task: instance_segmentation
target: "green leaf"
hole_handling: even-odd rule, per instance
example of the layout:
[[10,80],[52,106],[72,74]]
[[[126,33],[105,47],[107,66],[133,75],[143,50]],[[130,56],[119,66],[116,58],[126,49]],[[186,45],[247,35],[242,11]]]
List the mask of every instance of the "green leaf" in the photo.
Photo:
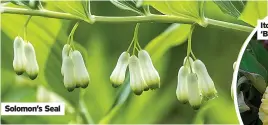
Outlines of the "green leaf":
[[[226,101],[229,99],[225,97],[219,97],[215,99],[207,102],[207,104],[199,110],[196,114],[195,118],[192,123],[193,124],[210,124],[216,121],[216,123],[233,124],[235,120],[237,124],[238,122],[239,124],[235,111],[235,107],[233,101]],[[226,111],[223,113],[218,113],[224,111],[221,109],[228,109],[228,111]],[[225,118],[228,117],[228,119]],[[231,111],[233,112],[230,112]]]
[[[25,72],[22,76],[16,76],[15,78],[26,80],[26,82],[33,86],[40,84],[46,85],[63,97],[69,102],[74,105],[74,103],[78,103],[78,92],[68,93],[64,88],[62,80],[62,76],[58,77],[47,77],[46,72],[51,76],[57,76],[61,71],[53,68],[47,67],[47,63],[49,62],[56,65],[60,63],[59,57],[61,57],[61,46],[56,46],[59,48],[57,53],[53,48],[57,44],[62,44],[67,38],[66,29],[68,28],[63,28],[63,24],[68,26],[68,22],[64,22],[63,20],[59,20],[50,18],[36,17],[32,17],[28,25],[27,30],[27,37],[26,39],[32,43],[35,49],[36,56],[39,67],[39,73],[37,78],[33,81],[28,78]],[[2,50],[3,54],[1,64],[6,67],[2,67],[0,68],[11,72],[15,75],[12,65],[13,55],[13,40],[19,33],[21,37],[23,33],[23,26],[28,17],[23,15],[12,15],[6,14],[1,17],[2,23],[1,31],[4,37],[8,37],[2,43]],[[22,85],[17,87],[9,88],[8,91],[13,93],[13,95],[9,96],[11,94],[1,95],[2,99],[17,102],[23,101],[34,102],[37,100],[35,98],[36,92],[35,88],[24,86],[26,85]],[[40,118],[32,117],[32,121],[28,120],[24,120],[26,116],[14,117],[4,117],[7,122],[17,124],[22,122],[27,123],[57,123],[65,124],[69,122],[69,121],[65,119],[70,119],[70,115],[66,115],[64,116],[48,116],[50,117],[37,116]],[[10,73],[4,71],[1,75],[2,79],[4,77],[12,80],[14,76],[9,75]],[[4,80],[2,84],[13,84],[15,83]],[[49,26],[43,25],[48,23],[49,21]],[[60,33],[65,35],[59,35]],[[23,83],[21,80],[19,83]],[[47,7],[52,7],[51,5]],[[16,97],[14,94],[17,94]],[[60,92],[65,91],[67,92]]]
[[266,82],[267,80],[267,71],[257,60],[250,52],[246,50],[243,55],[240,65],[240,69],[241,69],[247,72],[258,74],[262,76],[265,80]]
[[40,9],[38,8],[42,7],[42,4],[41,6],[42,2],[38,0],[11,0],[11,2],[15,4],[20,6],[24,6],[28,7],[32,9]]
[[238,18],[242,12],[246,3],[246,1],[239,1],[223,0],[212,0],[216,3],[223,13],[228,14],[236,18]]
[[111,108],[108,112],[101,120],[99,123],[101,124],[105,124],[110,123],[114,116],[117,115],[118,112],[128,98],[130,94],[132,91],[131,92],[130,82],[129,73],[127,73],[126,76],[127,76],[123,85],[123,86],[120,87],[119,93],[118,93],[114,102]]
[[153,60],[159,60],[163,55],[166,51],[172,47],[177,46],[181,44],[186,41],[187,38],[190,32],[191,25],[183,24],[172,24],[172,25],[159,35],[151,41],[148,44],[145,48],[150,54]]
[[121,9],[131,11],[136,13],[140,15],[143,15],[143,13],[138,9],[134,6],[129,3],[127,2],[129,1],[123,0],[111,0],[109,1],[117,7]]
[[267,1],[248,1],[244,9],[242,14],[240,15],[239,19],[240,19],[249,24],[253,26],[256,26],[257,24],[257,20],[260,19],[264,19],[267,15]]
[[152,6],[156,9],[162,13],[167,15],[171,15],[178,16],[193,20],[202,26],[203,26],[207,25],[204,18],[204,11],[203,7],[204,3],[203,1],[157,1],[145,0],[143,4],[146,5],[148,5],[147,4]]
[[80,18],[86,20],[84,21],[88,21],[90,12],[89,7],[90,5],[88,0],[84,1],[53,1],[54,4],[61,10],[66,13],[70,13],[70,14],[80,17]]
[[249,45],[253,52],[253,54],[261,65],[267,70],[268,68],[268,58],[264,58],[267,57],[268,57],[268,51],[266,50],[262,44],[262,41],[252,40],[251,40],[249,44]]
[[252,84],[260,93],[264,93],[267,85],[266,86],[266,81],[263,76],[262,76],[258,74],[244,71],[241,71],[247,78],[248,79],[250,80]]
[[[94,34],[94,37],[89,37],[89,39],[85,41],[80,41],[86,49],[85,52],[89,55],[83,59],[87,60],[86,62],[86,66],[88,70],[90,77],[90,81],[89,86],[85,89],[85,93],[83,97],[89,113],[94,121],[97,122],[102,119],[110,108],[114,101],[115,96],[115,92],[113,92],[117,89],[113,89],[109,79],[110,73],[111,72],[105,72],[111,65],[109,60],[107,58],[109,54],[104,52],[106,52],[106,51],[104,42],[103,37],[98,34],[98,29],[94,30],[94,32],[90,32],[89,34]],[[79,32],[79,29],[76,31]],[[81,27],[79,28],[82,28],[82,24]],[[87,25],[86,23],[85,26]],[[79,37],[74,37],[77,38]]]

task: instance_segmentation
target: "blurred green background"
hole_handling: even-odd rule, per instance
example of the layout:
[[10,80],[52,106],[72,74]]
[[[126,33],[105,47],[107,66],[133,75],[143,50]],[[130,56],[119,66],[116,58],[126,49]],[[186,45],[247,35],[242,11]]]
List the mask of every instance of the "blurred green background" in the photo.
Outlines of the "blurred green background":
[[[110,111],[116,100],[118,95],[125,90],[128,94],[128,88],[124,86],[115,89],[111,85],[109,78],[120,54],[128,48],[132,38],[135,25],[134,23],[96,23],[92,25],[84,22],[80,23],[74,35],[74,39],[76,43],[76,48],[83,54],[91,80],[90,85],[85,89],[83,98],[85,106],[81,105],[80,89],[76,89],[72,92],[67,92],[63,85],[63,78],[60,72],[61,64],[61,51],[73,26],[77,22],[71,21],[40,17],[32,17],[27,29],[28,33],[27,39],[32,43],[35,49],[40,71],[39,75],[36,80],[32,81],[25,74],[21,76],[17,76],[13,70],[12,64],[13,56],[13,40],[18,34],[23,35],[21,31],[28,16],[6,14],[2,14],[1,25],[1,102],[36,102],[37,87],[41,85],[63,97],[76,111],[72,113],[67,113],[63,116],[1,116],[1,123],[46,124],[66,124],[74,121],[79,123],[76,119],[81,116],[81,122],[85,123],[79,111],[85,107],[88,114],[84,117],[91,118],[96,123],[128,123],[139,124],[162,123],[172,124],[195,123],[205,123],[214,124],[219,123],[230,124],[234,124],[238,123],[233,101],[231,97],[231,86],[233,71],[232,66],[238,55],[240,48],[247,37],[250,33],[215,26],[201,27],[197,26],[193,33],[192,40],[192,49],[196,56],[205,63],[209,73],[213,80],[218,91],[218,98],[205,102],[199,110],[193,110],[189,104],[180,104],[176,97],[177,75],[179,69],[182,65],[186,52],[187,45],[186,38],[188,25],[179,25],[186,28],[172,34],[174,38],[170,39],[170,35],[160,34],[172,24],[160,23],[141,23],[139,33],[139,41],[142,47],[147,49],[161,77],[161,88],[157,90],[145,92],[140,96],[136,96],[131,92],[127,99]],[[253,12],[250,14],[252,17],[251,21],[244,20],[245,22],[240,21],[235,17],[224,13],[213,1],[206,2],[205,9],[205,16],[214,19],[246,25],[249,25],[244,22],[254,25],[253,21],[263,17],[255,17]],[[91,10],[94,15],[113,16],[121,16],[134,15],[132,12],[121,10],[108,1],[93,1],[91,4]],[[51,1],[46,3],[46,8],[50,10],[60,10]],[[259,7],[263,10],[267,10],[266,2],[257,4],[265,4],[264,8]],[[180,39],[178,43],[174,39]],[[159,40],[155,40],[156,36]]]

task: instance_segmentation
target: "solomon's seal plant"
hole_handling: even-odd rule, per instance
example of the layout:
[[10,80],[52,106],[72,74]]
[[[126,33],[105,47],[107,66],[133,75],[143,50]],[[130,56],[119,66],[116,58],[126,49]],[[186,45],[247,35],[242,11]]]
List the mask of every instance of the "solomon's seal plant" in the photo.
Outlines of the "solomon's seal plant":
[[[86,68],[82,54],[77,50],[75,50],[73,42],[73,35],[81,20],[82,21],[92,24],[96,22],[136,22],[137,24],[134,32],[134,36],[130,44],[128,49],[121,54],[113,71],[110,76],[110,80],[113,86],[117,87],[123,84],[127,80],[125,80],[127,72],[129,72],[130,78],[130,84],[132,89],[135,94],[139,95],[144,91],[160,88],[160,76],[153,64],[149,53],[140,47],[138,40],[138,35],[139,22],[156,22],[179,23],[184,23],[193,25],[199,25],[205,27],[208,25],[225,26],[229,28],[245,31],[251,31],[250,27],[223,22],[205,18],[203,10],[204,2],[201,1],[197,2],[189,2],[195,9],[186,10],[177,8],[170,2],[164,2],[164,6],[169,8],[170,12],[163,11],[166,15],[160,15],[152,14],[150,11],[149,5],[153,6],[157,9],[161,11],[160,4],[155,4],[148,1],[132,1],[137,6],[134,6],[126,1],[111,0],[112,4],[121,9],[132,11],[140,16],[120,17],[107,17],[92,15],[90,8],[90,2],[86,0],[84,7],[84,12],[72,11],[62,8],[60,9],[69,13],[64,13],[49,11],[44,9],[41,2],[37,1],[21,2],[12,1],[16,4],[28,7],[31,9],[24,9],[7,7],[3,7],[3,13],[25,14],[30,16],[23,28],[26,29],[28,23],[32,16],[43,16],[47,17],[74,20],[78,21],[73,28],[68,38],[67,43],[63,46],[62,53],[62,60],[61,73],[64,79],[63,82],[68,91],[73,91],[74,89],[79,87],[86,88],[90,81],[89,75]],[[179,101],[183,103],[189,102],[193,106],[197,108],[201,103],[200,99],[211,99],[217,96],[217,92],[213,81],[209,75],[205,65],[203,62],[195,57],[191,49],[191,36],[194,28],[193,27],[189,35],[188,42],[187,55],[182,66],[179,71],[178,76],[178,85],[176,90],[176,94]],[[26,39],[26,35],[23,41],[19,36],[14,40],[14,58],[13,65],[15,72],[19,75],[26,71],[30,78],[34,79],[37,77],[39,70],[35,55],[34,47]],[[190,7],[187,2],[187,4],[183,2],[181,6]],[[143,7],[143,11],[140,10],[139,7]],[[194,86],[193,90],[188,86]],[[200,95],[200,98],[196,98],[196,95]],[[132,47],[132,54],[129,53]],[[194,57],[193,61],[190,54]],[[195,83],[189,82],[190,81],[195,81]],[[86,14],[82,16],[82,12]],[[26,34],[25,29],[23,33]]]
[[[157,64],[159,61],[156,57],[150,46],[153,45],[155,50],[164,51],[163,53],[170,48],[178,45],[184,42],[188,38],[187,54],[181,57],[185,57],[180,68],[176,69],[176,73],[177,88],[173,87],[173,99],[177,98],[182,103],[189,103],[194,109],[198,109],[207,101],[217,97],[218,82],[214,78],[210,76],[208,64],[202,57],[197,58],[191,48],[191,39],[194,29],[189,27],[199,26],[204,29],[208,26],[220,27],[245,32],[250,32],[254,29],[246,25],[236,24],[208,18],[204,16],[204,1],[165,1],[155,2],[147,0],[134,0],[130,1],[120,0],[112,0],[110,5],[114,5],[120,9],[133,12],[133,15],[115,16],[108,16],[94,15],[97,13],[92,13],[90,9],[90,1],[67,1],[61,2],[57,1],[49,2],[36,0],[24,1],[11,1],[17,5],[9,4],[1,5],[0,11],[2,15],[14,14],[25,15],[29,15],[29,19],[27,20],[23,29],[23,35],[19,32],[20,35],[12,35],[15,39],[13,44],[14,50],[14,54],[13,67],[16,74],[21,75],[25,72],[31,79],[35,79],[39,82],[43,84],[50,82],[49,85],[54,84],[49,80],[57,76],[51,73],[45,74],[44,69],[48,70],[52,67],[37,56],[42,55],[37,45],[43,41],[33,40],[27,39],[26,30],[29,21],[36,22],[31,18],[54,18],[62,20],[70,20],[75,24],[69,33],[69,37],[65,39],[61,37],[61,42],[52,45],[61,51],[61,68],[54,72],[60,76],[61,82],[59,86],[70,92],[65,93],[52,87],[56,91],[66,97],[74,96],[77,100],[77,93],[79,93],[78,101],[79,105],[79,115],[84,116],[84,123],[93,123],[85,106],[85,99],[84,94],[89,92],[85,89],[75,89],[78,88],[86,88],[91,83],[95,85],[104,83],[103,82],[97,83],[87,70],[90,65],[85,62],[99,62],[94,59],[87,61],[88,57],[94,57],[91,55],[87,56],[87,51],[91,52],[90,48],[85,51],[73,40],[74,34],[79,24],[87,25],[93,25],[97,23],[128,23],[137,24],[134,31],[134,35],[128,47],[119,51],[117,61],[107,61],[106,66],[113,66],[107,77],[101,77],[100,79],[110,81],[110,84],[118,90],[118,95],[114,104],[107,114],[106,118],[101,119],[101,123],[112,118],[108,116],[113,114],[128,98],[131,92],[137,95],[148,96],[144,94],[152,95],[158,91],[162,91],[166,89],[167,82],[163,82],[165,74],[161,74],[162,67]],[[163,23],[172,25],[163,33],[164,39],[161,34],[157,37],[158,43],[150,43],[145,46],[138,39],[138,32],[139,26],[143,26],[142,23]],[[63,27],[58,27],[57,35],[67,35],[63,31],[69,29],[65,27],[65,22]],[[39,100],[46,92],[40,89],[41,96],[38,96]],[[55,52],[52,48],[48,50],[54,57]],[[173,31],[181,30],[181,26],[186,29],[178,33]],[[45,39],[48,45],[52,43],[49,39]],[[221,10],[223,6],[215,2]],[[83,38],[83,46],[88,44]],[[96,75],[99,72],[92,72],[92,76]],[[162,93],[163,97],[167,97],[166,93]],[[97,46],[100,42],[92,44]],[[169,43],[169,45],[162,45],[164,43]],[[100,62],[100,68],[104,67]],[[46,101],[51,99],[42,98]],[[49,8],[46,4],[52,5]],[[122,45],[127,43],[122,41]],[[115,45],[112,41],[110,45]],[[117,63],[114,65],[109,63]],[[45,88],[49,88],[45,84]],[[98,51],[98,54],[103,51]],[[50,56],[48,61],[51,61]],[[135,98],[140,99],[140,97]]]
[[[110,77],[110,82],[111,80],[113,87],[117,87],[123,83],[125,79],[125,75],[126,73],[127,67],[129,67],[130,81],[130,85],[133,91],[136,95],[141,95],[143,91],[148,91],[149,89],[153,90],[159,88],[160,88],[160,77],[157,71],[153,65],[151,58],[148,52],[140,47],[138,40],[138,33],[139,25],[141,24],[138,23],[135,28],[134,35],[129,47],[128,47],[127,51],[123,52],[120,56],[118,60],[115,68],[112,73]],[[132,46],[133,46],[132,51],[132,55],[130,56],[129,52]],[[138,51],[137,56],[138,54],[138,58],[136,55],[136,51]]]
[[61,74],[63,75],[64,79],[64,85],[68,91],[72,92],[75,88],[79,88],[79,87],[83,88],[87,88],[88,85],[90,81],[89,74],[85,65],[84,60],[82,55],[79,51],[74,49],[73,40],[73,35],[75,31],[79,24],[79,22],[77,22],[74,26],[70,34],[68,39],[67,44],[65,44],[62,50],[62,59]]
[[30,79],[35,80],[38,75],[39,71],[39,67],[37,61],[34,47],[30,42],[26,40],[27,36],[27,26],[31,18],[31,16],[29,16],[29,17],[25,24],[23,28],[24,32],[24,40],[19,36],[16,37],[13,44],[14,53],[13,66],[14,69],[17,75],[21,75],[25,72],[27,73]]
[[[217,97],[217,91],[214,85],[214,83],[209,74],[204,63],[200,60],[196,58],[192,50],[191,45],[191,36],[195,27],[193,24],[188,40],[188,42],[187,55],[184,60],[183,65],[179,70],[178,75],[178,82],[176,92],[177,97],[180,102],[183,103],[189,102],[190,105],[195,109],[199,109],[202,103],[203,97],[205,100],[209,100],[214,98]],[[190,53],[193,56],[194,60],[190,57]]]

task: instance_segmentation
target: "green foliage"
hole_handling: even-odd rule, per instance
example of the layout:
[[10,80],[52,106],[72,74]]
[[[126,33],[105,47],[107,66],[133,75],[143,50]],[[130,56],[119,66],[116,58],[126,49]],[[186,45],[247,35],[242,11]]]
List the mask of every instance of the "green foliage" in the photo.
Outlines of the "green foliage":
[[[190,31],[191,25],[183,24],[172,24],[171,26],[162,33],[155,38],[151,41],[149,43],[145,48],[150,54],[153,60],[154,61],[159,60],[167,50],[175,46],[177,46],[181,44],[186,40],[188,36]],[[179,38],[178,36],[179,34]]]
[[[223,30],[218,27],[209,27],[204,28],[197,26],[192,37],[192,48],[197,57],[201,59],[205,63],[219,93],[218,98],[204,103],[199,111],[195,111],[188,105],[180,104],[176,98],[175,89],[177,85],[177,76],[178,70],[181,65],[186,54],[186,46],[185,42],[190,30],[190,25],[186,24],[164,24],[148,23],[140,25],[139,39],[141,46],[149,52],[152,58],[153,62],[161,77],[161,88],[157,90],[146,92],[139,96],[134,95],[131,91],[127,79],[125,84],[116,89],[112,87],[109,77],[113,69],[120,54],[127,49],[133,35],[134,24],[104,24],[98,23],[91,25],[82,21],[74,34],[74,38],[75,48],[81,52],[84,58],[91,80],[89,86],[85,89],[76,89],[72,92],[68,92],[63,85],[63,78],[60,72],[61,62],[61,51],[63,46],[67,41],[67,37],[75,22],[41,17],[33,17],[27,27],[27,39],[32,43],[35,48],[40,71],[39,75],[36,80],[32,81],[25,75],[20,76],[16,76],[12,68],[13,50],[13,40],[19,33],[22,37],[23,26],[28,16],[3,14],[1,31],[2,35],[2,53],[1,93],[2,101],[19,102],[36,102],[36,87],[41,84],[62,97],[75,109],[75,113],[68,113],[63,116],[32,116],[28,117],[24,116],[2,116],[1,119],[7,123],[22,123],[29,124],[33,123],[37,124],[56,123],[66,124],[76,119],[77,116],[83,119],[82,123],[87,123],[92,119],[91,123],[141,123],[145,124],[158,123],[207,123],[211,124],[222,123],[227,123],[234,124],[238,123],[235,112],[233,102],[230,95],[230,88],[233,70],[232,65],[238,54],[239,49],[249,33],[240,32],[235,30]],[[211,6],[207,6],[205,10],[202,1],[179,1],[157,2],[145,1],[145,4],[149,4],[159,11],[164,14],[178,16],[194,20],[202,26],[204,17],[203,13],[207,11],[206,17],[211,18],[218,17],[235,22],[230,16],[225,16],[213,2],[205,2]],[[56,11],[64,12],[78,17],[88,22],[90,13],[88,1],[48,1],[46,4],[46,9]],[[92,11],[96,14],[105,15],[110,15],[115,14],[120,16],[131,13],[117,9],[109,2],[99,2],[95,1],[90,3]],[[229,110],[225,109],[227,105]]]
[[144,3],[145,5],[148,4],[152,6],[159,11],[164,14],[169,15],[173,15],[177,16],[182,17],[193,20],[201,25],[207,25],[205,24],[204,23],[204,11],[203,7],[204,3],[203,1],[166,1],[155,1],[145,0]]
[[237,18],[240,16],[243,10],[246,3],[246,1],[237,1],[223,0],[225,1],[218,0],[214,0],[214,1],[225,14],[228,14]]
[[122,0],[111,0],[109,1],[117,7],[121,9],[131,11],[136,13],[140,15],[143,15],[143,12],[142,12],[133,5],[130,3],[128,2],[130,1]]
[[250,52],[246,51],[245,51],[242,58],[240,65],[240,69],[241,69],[245,71],[254,73],[259,74],[264,77],[267,82],[267,71],[258,61]]
[[263,57],[268,57],[268,53],[266,49],[264,47],[262,43],[262,42],[255,40],[251,40],[253,41],[249,43],[249,47],[252,51],[253,54],[260,64],[266,69],[268,69],[268,59]]
[[215,0],[214,2],[218,5],[223,12],[236,18],[240,19],[245,22],[253,26],[255,26],[257,25],[257,21],[256,20],[265,18],[267,15],[267,1],[231,1],[227,0],[221,1]]
[[84,20],[88,20],[89,18],[90,13],[89,6],[90,4],[88,0],[84,0],[86,1],[53,1],[53,4],[57,6],[58,8],[64,12],[69,13],[78,17],[82,18]]
[[24,6],[32,9],[38,9],[42,7],[42,2],[38,0],[27,0],[29,1],[23,0],[10,0],[11,2],[15,4],[20,6]]
[[[264,19],[267,15],[267,1],[248,1],[244,8],[243,13],[240,15],[240,19],[249,24],[253,26],[257,26],[257,22],[256,20],[260,19]],[[252,11],[253,10],[255,11]]]

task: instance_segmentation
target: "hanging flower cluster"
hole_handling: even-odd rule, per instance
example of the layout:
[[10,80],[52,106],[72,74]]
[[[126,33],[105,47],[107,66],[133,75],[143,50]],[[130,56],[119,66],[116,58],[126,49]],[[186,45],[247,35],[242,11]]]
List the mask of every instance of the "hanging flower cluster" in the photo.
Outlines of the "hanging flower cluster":
[[258,114],[260,119],[264,125],[268,124],[268,107],[267,109],[268,105],[268,88],[267,86],[265,93],[264,93],[262,98],[261,101],[262,102],[259,109],[259,113]]
[[[187,55],[184,60],[183,65],[179,70],[178,75],[178,82],[176,92],[177,99],[182,103],[186,103],[189,102],[189,103],[193,108],[194,109],[199,109],[204,99],[205,100],[209,100],[214,98],[217,97],[217,91],[214,85],[214,83],[209,74],[204,63],[201,60],[197,59],[192,51],[191,46],[191,36],[192,36],[195,25],[192,25],[189,35],[188,40]],[[190,53],[194,59],[194,60],[191,58]]]
[[35,51],[33,46],[29,41],[25,41],[19,36],[17,36],[14,41],[13,47],[14,49],[14,54],[13,65],[14,71],[15,71],[17,75],[21,75],[25,72],[28,74],[29,78],[33,80],[37,77],[39,72],[39,67],[36,58]]
[[147,91],[150,89],[154,90],[152,89],[160,88],[160,78],[158,73],[154,67],[151,59],[147,51],[143,50],[139,50],[138,54],[138,58],[136,55],[129,56],[131,55],[127,52],[123,52],[120,56],[117,63],[115,68],[112,73],[110,77],[111,82],[114,87],[117,87],[124,83],[125,79],[125,75],[127,70],[128,65],[129,67],[130,81],[130,85],[133,91],[136,95],[141,95],[143,91]]
[[67,90],[71,92],[72,91],[76,88],[83,87],[81,88],[86,88],[88,85],[90,80],[89,75],[86,68],[83,58],[81,54],[78,50],[72,50],[71,46],[69,44],[65,44],[62,51],[62,63],[61,72],[64,78],[64,85],[67,89]]
[[[75,31],[79,24],[79,22],[77,22],[73,28],[68,38],[67,44],[65,44],[62,50],[62,60],[61,73],[63,76],[64,85],[67,89],[70,92],[77,88],[82,87],[80,88],[85,88],[88,86],[90,79],[81,53],[77,50],[73,50],[70,44],[73,42],[73,35]],[[34,48],[32,44],[28,41],[24,40],[19,36],[17,36],[14,41],[14,45],[13,46],[14,50],[14,54],[13,67],[17,75],[21,75],[25,72],[27,73],[30,79],[34,80],[37,76],[39,72],[39,67],[37,62]],[[26,31],[27,25],[31,19],[31,15],[26,22],[24,26],[24,38],[26,38]]]
[[[119,58],[115,67],[110,77],[110,82],[111,80],[113,87],[117,87],[124,83],[125,79],[125,75],[128,67],[129,69],[130,81],[130,85],[133,91],[136,95],[141,95],[144,91],[148,91],[149,89],[153,90],[159,88],[160,88],[160,78],[158,73],[154,66],[150,57],[150,56],[146,50],[142,50],[137,40],[137,34],[139,25],[138,23],[135,29],[134,37],[128,49],[128,51],[122,53]],[[129,50],[133,43],[134,43],[133,52],[131,57],[129,53],[128,52]],[[138,58],[135,54],[135,50],[139,51],[138,52]]]
[[190,105],[195,109],[199,109],[200,106],[204,97],[207,99],[212,99],[217,96],[217,92],[215,88],[214,83],[208,73],[206,68],[204,64],[201,60],[196,59],[195,61],[190,57],[185,57],[183,66],[179,69],[178,76],[178,83],[176,91],[176,94],[178,99],[181,103],[185,103],[189,102]]

